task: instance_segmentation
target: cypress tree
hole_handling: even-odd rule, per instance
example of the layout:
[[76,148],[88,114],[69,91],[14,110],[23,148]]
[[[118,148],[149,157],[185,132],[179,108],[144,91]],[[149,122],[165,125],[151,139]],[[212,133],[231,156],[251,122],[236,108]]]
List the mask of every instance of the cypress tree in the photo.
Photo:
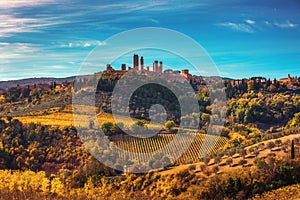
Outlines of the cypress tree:
[[295,153],[294,140],[292,140],[292,142],[291,146],[292,144],[291,149],[291,159],[295,159]]

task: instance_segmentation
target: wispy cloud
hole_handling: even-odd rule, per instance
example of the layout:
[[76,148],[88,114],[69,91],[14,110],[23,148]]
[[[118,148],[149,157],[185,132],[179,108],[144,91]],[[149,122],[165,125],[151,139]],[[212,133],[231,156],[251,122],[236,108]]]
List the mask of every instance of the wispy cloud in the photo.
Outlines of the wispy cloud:
[[83,59],[87,56],[87,52],[83,51],[75,52],[73,50],[60,52],[54,51],[50,48],[44,45],[38,44],[27,43],[5,42],[0,42],[0,54],[1,66],[0,81],[5,80],[23,78],[28,77],[39,77],[46,76],[61,77],[73,75],[77,72]]
[[275,27],[273,26],[280,28],[295,28],[299,25],[295,23],[293,23],[288,20],[289,21],[282,22],[280,23],[276,21],[275,22],[265,21],[264,20],[264,24],[270,27]]
[[298,26],[298,24],[292,23],[289,21],[284,22],[286,23],[282,23],[274,22],[274,25],[281,28],[294,28]]
[[149,1],[130,1],[126,0],[121,3],[114,3],[101,5],[93,6],[94,9],[100,10],[107,14],[111,13],[116,14],[122,14],[135,12],[140,11],[156,12],[181,10],[200,7],[204,7],[209,5],[211,4],[201,2],[193,1],[195,2],[189,1],[189,3],[182,3],[182,0],[167,0],[159,1],[155,0]]
[[264,21],[265,25],[270,26],[272,25],[272,23],[268,21]]
[[253,33],[255,32],[253,28],[250,25],[242,23],[224,22],[226,23],[223,23],[217,24],[224,27],[227,27],[233,30],[238,31],[249,33]]
[[25,32],[33,32],[33,28],[32,30],[28,25],[28,24],[37,23],[37,20],[32,18],[15,18],[14,16],[8,15],[0,15],[0,37],[7,37],[12,35],[12,33]]
[[[10,37],[16,35],[14,34],[22,33],[43,32],[49,26],[73,23],[83,23],[85,19],[81,16],[89,16],[93,15],[98,16],[107,16],[101,18],[101,21],[93,22],[89,21],[86,23],[94,23],[98,29],[103,26],[108,25],[102,29],[109,30],[113,30],[120,31],[125,30],[119,27],[115,27],[113,20],[117,20],[123,24],[130,23],[134,20],[136,21],[140,20],[140,15],[129,18],[131,16],[121,17],[110,17],[124,14],[135,13],[143,10],[144,15],[143,17],[146,22],[151,23],[155,25],[160,24],[160,20],[154,17],[147,12],[157,12],[177,10],[188,10],[188,9],[207,5],[202,3],[190,2],[187,4],[182,4],[182,0],[167,0],[159,1],[155,0],[151,1],[141,1],[133,2],[126,0],[120,3],[97,3],[89,5],[85,3],[81,3],[77,2],[72,5],[66,4],[56,0],[0,0],[0,20],[0,37]],[[27,7],[37,7],[42,6],[57,14],[53,15],[44,14],[36,15],[32,14],[27,11]],[[85,9],[78,12],[73,12],[84,5]],[[62,4],[54,8],[51,4]]]
[[154,1],[149,1],[145,2],[136,2],[132,3],[128,2],[120,3],[114,3],[94,6],[92,7],[98,10],[102,10],[106,12],[105,13],[111,12],[115,12],[115,14],[129,13],[130,12],[142,10],[155,10],[159,8],[157,7],[163,7],[168,4],[166,3],[168,2],[160,1],[162,2]]
[[61,21],[57,20],[57,18],[53,17],[49,18],[45,17],[46,18],[22,18],[16,17],[12,15],[0,15],[0,37],[9,37],[13,35],[18,33],[35,32],[39,32],[40,28],[49,26],[64,23]]
[[60,47],[64,48],[69,47],[67,48],[83,47],[81,48],[89,47],[102,46],[106,45],[106,43],[101,41],[95,40],[91,40],[89,41],[79,41],[69,42],[65,44],[61,44]]
[[69,69],[70,67],[71,66],[59,65],[53,65],[49,66],[44,66],[44,68],[57,69]]
[[39,45],[36,45],[28,43],[11,43],[1,42],[0,45],[0,58],[2,62],[6,63],[16,59],[25,58],[27,58],[29,54],[35,53],[40,51],[40,49]]
[[74,65],[79,66],[82,60],[87,54],[89,52],[82,51],[78,52],[68,51],[63,51],[63,53],[58,52],[54,51],[47,47],[42,45],[29,43],[18,43],[0,42],[0,56],[1,64],[8,66],[19,67],[20,63],[23,67],[27,66],[34,67],[34,65],[38,63],[41,64],[37,68],[50,65],[57,69],[62,69],[61,66],[65,66]]
[[37,6],[54,2],[54,0],[1,0],[0,3],[0,8],[8,9],[11,8],[30,7],[33,6]]
[[256,22],[254,20],[248,19],[244,21],[248,24],[255,24]]
[[99,69],[101,68],[99,67],[106,68],[107,63],[92,62],[83,62],[81,66],[84,67],[89,67],[89,68],[91,67],[95,67]]

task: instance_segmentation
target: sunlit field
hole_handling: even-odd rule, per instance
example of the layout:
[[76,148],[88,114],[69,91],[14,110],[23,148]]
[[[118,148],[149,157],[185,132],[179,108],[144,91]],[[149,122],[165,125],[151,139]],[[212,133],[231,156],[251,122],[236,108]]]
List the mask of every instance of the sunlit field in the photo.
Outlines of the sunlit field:
[[[49,114],[44,114],[40,112],[30,113],[31,114],[26,116],[14,117],[14,118],[19,120],[23,123],[39,123],[43,125],[60,126],[58,127],[71,126],[75,126],[74,120],[74,116],[72,108],[72,105],[68,105],[62,110],[58,111],[58,109],[53,108],[53,112],[49,112]],[[97,109],[94,107],[83,105],[76,105],[76,113],[81,113],[76,115],[79,119],[76,120],[78,126],[83,127],[88,127],[91,120],[93,120],[93,116],[86,111],[91,110],[95,111],[94,116],[96,116],[98,121],[100,125],[105,122],[115,123],[115,120],[112,114],[102,112],[97,114],[96,111]],[[130,128],[131,126],[137,120],[122,116],[117,116],[123,123],[125,128]],[[163,127],[158,124],[150,124],[146,126],[150,129],[159,130]]]

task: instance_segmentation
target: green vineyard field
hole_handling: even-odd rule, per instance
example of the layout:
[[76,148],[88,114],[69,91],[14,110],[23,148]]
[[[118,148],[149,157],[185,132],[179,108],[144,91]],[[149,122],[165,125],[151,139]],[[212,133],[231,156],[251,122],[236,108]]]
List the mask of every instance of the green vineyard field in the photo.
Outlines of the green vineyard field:
[[178,138],[177,139],[176,134],[158,134],[152,137],[146,138],[133,137],[128,135],[120,135],[112,137],[111,140],[121,149],[125,150],[129,152],[129,158],[126,159],[132,160],[138,154],[140,160],[144,160],[146,161],[151,159],[151,155],[147,154],[164,148],[165,156],[171,158],[176,156],[177,159],[178,155],[176,152],[183,152],[176,161],[175,164],[182,164],[198,162],[200,161],[200,159],[208,154],[215,153],[223,149],[228,140],[227,138],[203,134],[186,134]]

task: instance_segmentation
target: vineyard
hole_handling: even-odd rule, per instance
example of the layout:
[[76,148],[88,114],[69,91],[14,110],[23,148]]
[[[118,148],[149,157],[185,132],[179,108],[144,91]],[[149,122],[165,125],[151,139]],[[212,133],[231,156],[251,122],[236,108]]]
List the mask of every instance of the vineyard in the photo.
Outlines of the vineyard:
[[183,152],[183,154],[176,160],[176,164],[182,164],[194,162],[199,162],[201,158],[208,154],[215,153],[221,150],[226,143],[227,143],[228,139],[224,137],[219,137],[210,135],[200,134],[186,134],[179,137],[174,134],[158,134],[152,137],[144,138],[132,137],[128,135],[120,135],[112,137],[112,141],[121,149],[126,150],[129,154],[129,159],[134,160],[136,155],[140,156],[138,160],[147,161],[151,160],[151,155],[147,154],[161,149],[165,149],[166,155],[164,155],[172,159],[178,155],[177,152],[182,152],[183,149],[188,149]]

